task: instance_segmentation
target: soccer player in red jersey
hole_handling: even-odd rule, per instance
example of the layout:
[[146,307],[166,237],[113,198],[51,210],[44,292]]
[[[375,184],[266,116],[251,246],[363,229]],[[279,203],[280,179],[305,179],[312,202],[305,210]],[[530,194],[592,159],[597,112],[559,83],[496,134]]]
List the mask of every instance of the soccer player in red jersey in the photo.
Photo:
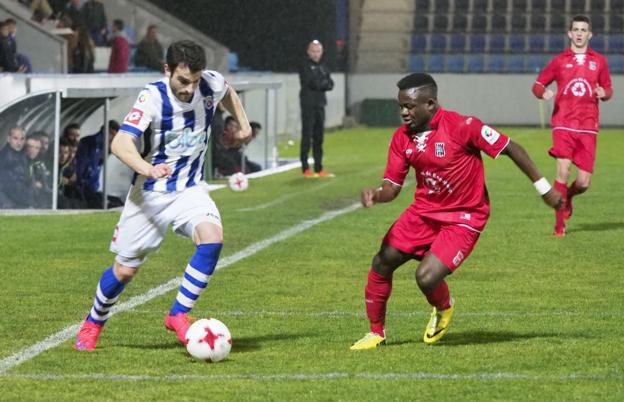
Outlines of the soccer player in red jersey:
[[[557,84],[557,93],[555,97],[552,118],[552,132],[553,144],[548,153],[556,159],[557,171],[554,186],[564,197],[564,206],[555,212],[554,236],[565,236],[565,222],[572,214],[572,197],[586,191],[589,187],[594,168],[597,136],[599,128],[599,100],[606,101],[612,97],[613,93],[608,65],[606,58],[589,47],[589,42],[592,36],[590,19],[582,14],[573,17],[568,35],[571,43],[570,47],[551,61],[539,75],[532,89],[535,97],[547,100],[553,98],[554,92],[546,87],[555,80]],[[569,187],[567,186],[571,164],[577,165],[577,178]]]
[[490,208],[488,194],[485,184],[481,151],[494,158],[501,154],[507,155],[534,183],[538,192],[549,206],[556,208],[563,202],[561,196],[542,176],[524,149],[494,128],[485,124],[475,117],[464,116],[440,107],[437,100],[437,84],[429,74],[415,73],[405,77],[398,82],[398,100],[401,116],[405,124],[396,130],[391,140],[386,169],[381,187],[362,190],[361,203],[368,208],[377,203],[390,202],[398,196],[410,168],[414,167],[417,184],[414,202],[405,210],[386,233],[379,251],[373,259],[365,291],[366,308],[371,332],[351,346],[352,350],[372,349],[386,342],[385,321],[386,305],[391,293],[393,272],[412,258],[421,261],[416,271],[416,283],[434,309],[423,337],[424,342],[430,344],[438,341],[446,332],[454,310],[454,304],[444,277],[454,272],[470,254],[487,222]]

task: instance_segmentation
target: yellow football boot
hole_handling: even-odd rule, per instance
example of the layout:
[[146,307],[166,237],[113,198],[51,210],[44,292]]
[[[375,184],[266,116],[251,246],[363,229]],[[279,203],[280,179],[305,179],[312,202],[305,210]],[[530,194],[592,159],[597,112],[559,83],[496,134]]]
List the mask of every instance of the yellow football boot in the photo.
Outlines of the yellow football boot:
[[444,336],[448,329],[454,310],[454,302],[451,300],[451,307],[445,310],[439,310],[434,307],[428,324],[424,332],[423,341],[427,344],[432,344],[440,340]]
[[386,338],[379,335],[379,334],[372,332],[368,332],[364,337],[353,344],[350,348],[350,350],[361,350],[374,349],[381,345],[386,345]]

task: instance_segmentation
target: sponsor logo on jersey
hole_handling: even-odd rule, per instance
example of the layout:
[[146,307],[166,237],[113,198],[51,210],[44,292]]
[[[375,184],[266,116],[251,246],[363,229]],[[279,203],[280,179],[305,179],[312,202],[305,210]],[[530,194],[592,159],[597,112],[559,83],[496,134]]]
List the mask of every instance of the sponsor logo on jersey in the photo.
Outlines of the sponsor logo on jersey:
[[445,179],[437,174],[429,171],[420,172],[423,182],[424,186],[428,188],[428,194],[437,193],[441,193],[445,188],[448,193],[452,193],[452,189],[449,182]]
[[592,95],[591,87],[589,83],[586,79],[582,78],[575,78],[568,83],[564,89],[563,94],[566,95],[570,92],[575,96],[580,97],[585,96],[589,91],[589,95]]
[[460,251],[458,251],[456,255],[453,259],[453,263],[456,267],[457,266],[461,263],[464,258],[464,254]]
[[139,109],[135,108],[133,108],[130,112],[125,118],[124,121],[131,124],[137,125],[140,121],[143,115],[143,111]]
[[481,129],[481,134],[485,141],[491,145],[494,145],[497,141],[499,139],[500,135],[497,131],[490,127],[486,125],[483,125]]
[[203,149],[205,140],[206,132],[202,131],[195,133],[193,131],[189,126],[180,131],[170,131],[166,133],[166,146],[167,154],[174,155],[192,155],[198,148]]
[[436,142],[435,145],[435,156],[441,158],[445,156],[445,146],[444,142]]
[[591,70],[595,70],[597,69],[597,65],[595,61],[590,61],[589,64],[589,69]]

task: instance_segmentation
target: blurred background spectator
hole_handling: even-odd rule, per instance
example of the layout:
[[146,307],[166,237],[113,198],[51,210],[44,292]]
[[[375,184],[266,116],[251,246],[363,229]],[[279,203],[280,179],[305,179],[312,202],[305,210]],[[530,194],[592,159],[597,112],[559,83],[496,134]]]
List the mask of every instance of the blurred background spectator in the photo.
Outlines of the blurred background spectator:
[[11,49],[16,61],[19,70],[28,73],[32,72],[32,68],[30,60],[28,56],[17,51],[17,43],[16,39],[17,29],[17,22],[14,18],[9,18],[4,21],[8,25],[9,35],[9,41],[11,45]]
[[96,46],[105,46],[107,43],[107,27],[108,23],[104,5],[101,0],[87,0],[82,7],[82,20],[88,31]]
[[72,60],[71,73],[94,73],[95,51],[95,45],[87,29],[84,25],[80,25],[74,35],[76,39],[72,51]]
[[120,19],[114,19],[112,26],[112,30],[111,51],[108,69],[108,73],[124,73],[128,71],[128,67],[130,47],[124,29],[124,22]]
[[23,129],[19,127],[10,128],[7,143],[0,152],[0,195],[0,202],[3,208],[27,208],[31,206],[31,192],[29,187],[28,168],[28,162],[23,150],[25,143],[25,135]]
[[35,133],[28,136],[26,140],[25,153],[27,162],[29,190],[31,194],[31,202],[30,206],[38,208],[49,208],[52,204],[52,176],[50,170],[46,167],[44,162],[39,159],[40,154],[42,150],[42,144],[39,135]]
[[138,67],[142,67],[151,70],[163,72],[164,58],[163,48],[157,37],[157,27],[154,25],[150,25],[147,29],[145,37],[141,40],[137,46],[135,58],[135,65]]

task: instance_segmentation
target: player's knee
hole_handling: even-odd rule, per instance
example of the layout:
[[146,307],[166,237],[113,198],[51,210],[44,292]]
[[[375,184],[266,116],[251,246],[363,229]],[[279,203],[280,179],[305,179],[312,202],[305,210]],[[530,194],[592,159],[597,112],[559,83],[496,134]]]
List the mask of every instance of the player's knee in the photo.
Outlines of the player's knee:
[[437,275],[432,270],[425,266],[420,266],[415,273],[415,278],[418,285],[420,289],[426,292],[435,288],[439,279]]
[[372,267],[375,272],[380,275],[387,277],[393,273],[394,268],[391,260],[389,260],[387,255],[383,252],[379,252],[373,259],[372,263]]
[[195,227],[194,232],[194,240],[196,244],[223,243],[223,232],[222,228],[212,223],[206,222],[202,222]]
[[577,194],[583,193],[589,189],[591,181],[591,178],[587,177],[588,178],[577,178],[575,185],[576,190]]
[[121,264],[116,261],[114,267],[113,271],[117,279],[124,283],[129,283],[138,271],[138,267],[132,268],[134,267],[129,267]]

